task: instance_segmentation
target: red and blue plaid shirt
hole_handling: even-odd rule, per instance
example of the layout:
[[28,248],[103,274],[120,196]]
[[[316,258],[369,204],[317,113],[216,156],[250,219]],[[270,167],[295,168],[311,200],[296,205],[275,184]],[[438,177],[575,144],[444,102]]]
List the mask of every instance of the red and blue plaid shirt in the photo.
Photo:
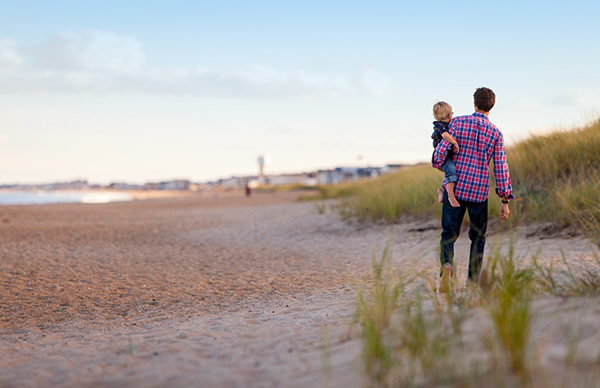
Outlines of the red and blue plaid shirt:
[[[489,121],[488,117],[484,114],[477,112],[469,116],[460,116],[453,119],[449,127],[449,132],[457,142],[460,148],[460,153],[454,153],[453,159],[456,165],[458,180],[454,189],[456,198],[464,201],[477,202],[484,202],[489,197],[489,162],[493,157],[494,163],[494,173],[496,181],[496,192],[498,196],[513,200],[511,181],[507,164],[503,136],[497,127]],[[432,167],[439,168],[444,162],[451,146],[446,140],[442,140],[435,149],[432,158]]]

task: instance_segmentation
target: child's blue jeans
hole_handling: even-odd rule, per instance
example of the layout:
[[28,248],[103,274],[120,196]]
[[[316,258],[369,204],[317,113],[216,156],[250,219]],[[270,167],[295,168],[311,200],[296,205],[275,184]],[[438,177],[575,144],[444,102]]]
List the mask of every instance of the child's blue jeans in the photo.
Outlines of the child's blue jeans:
[[444,185],[448,183],[454,182],[455,183],[457,182],[456,167],[456,166],[451,157],[447,157],[445,161],[441,167],[445,174],[445,177],[443,183]]

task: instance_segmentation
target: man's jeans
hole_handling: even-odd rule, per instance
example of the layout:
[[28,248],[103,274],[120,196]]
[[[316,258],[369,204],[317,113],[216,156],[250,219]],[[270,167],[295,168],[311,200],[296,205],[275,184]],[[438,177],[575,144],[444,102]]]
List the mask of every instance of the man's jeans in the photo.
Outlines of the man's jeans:
[[454,243],[458,239],[462,222],[466,211],[469,213],[470,223],[469,236],[471,243],[469,262],[468,280],[478,282],[483,259],[485,245],[488,215],[488,203],[487,199],[483,202],[478,203],[458,200],[460,207],[452,207],[449,202],[447,193],[445,190],[443,200],[442,223],[443,230],[441,235],[440,250],[440,255],[441,267],[440,276],[445,265],[450,264],[454,269]]

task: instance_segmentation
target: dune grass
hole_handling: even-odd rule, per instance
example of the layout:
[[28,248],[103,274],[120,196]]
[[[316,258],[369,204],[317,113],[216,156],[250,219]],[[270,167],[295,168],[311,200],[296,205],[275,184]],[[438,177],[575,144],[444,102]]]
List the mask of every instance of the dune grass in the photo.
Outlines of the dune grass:
[[[559,387],[568,381],[570,386],[594,386],[599,382],[600,358],[576,362],[585,336],[570,312],[564,329],[568,333],[561,367],[573,374],[564,381],[553,381],[560,373],[555,370],[561,361],[555,359],[545,364],[539,360],[548,349],[545,340],[535,340],[533,334],[540,321],[564,319],[564,314],[548,312],[541,318],[537,314],[536,301],[585,295],[597,298],[600,294],[600,289],[590,285],[589,278],[597,279],[600,275],[600,262],[584,271],[571,271],[569,260],[565,259],[562,271],[548,272],[535,262],[525,265],[511,248],[506,256],[495,250],[486,261],[479,288],[462,288],[455,282],[449,294],[437,294],[435,290],[436,279],[430,279],[426,273],[395,272],[391,264],[391,252],[387,247],[381,259],[373,263],[373,277],[359,294],[356,321],[361,330],[365,371],[371,387],[477,387]],[[584,383],[570,382],[573,376]],[[592,348],[600,346],[588,343]]]
[[[600,158],[600,118],[583,127],[570,130],[555,131],[544,135],[532,136],[507,148],[507,157],[516,201],[512,203],[511,212],[514,218],[530,221],[551,222],[561,225],[585,222],[593,227],[593,220],[600,219]],[[437,201],[436,189],[440,187],[444,175],[427,164],[405,168],[395,173],[384,175],[375,179],[318,187],[318,195],[306,196],[302,199],[318,199],[341,198],[341,214],[346,217],[355,217],[360,220],[398,222],[404,217],[440,216],[441,206]],[[495,217],[499,213],[500,201],[493,192],[494,186],[493,174],[491,173],[490,217]],[[574,214],[586,215],[583,219],[574,219]]]
[[356,319],[361,322],[362,336],[365,340],[364,354],[366,371],[372,381],[382,383],[393,365],[392,350],[384,341],[384,332],[389,327],[391,315],[396,309],[399,296],[404,292],[407,282],[407,277],[394,278],[391,269],[391,252],[388,245],[384,250],[381,260],[377,261],[374,256],[372,263],[373,267],[373,280],[368,297],[364,292],[360,291]]
[[499,263],[501,268],[501,275],[492,274],[487,276],[494,286],[492,291],[486,298],[487,305],[501,348],[505,351],[513,372],[525,378],[529,369],[527,363],[527,348],[532,318],[531,304],[533,279],[534,273],[533,268],[520,268],[514,256],[502,257],[496,253],[491,260],[493,268],[497,268],[496,264]]
[[259,193],[274,193],[290,191],[297,191],[301,190],[308,191],[313,191],[317,189],[313,186],[308,186],[301,184],[287,184],[285,185],[272,186],[270,185],[261,185],[253,189],[254,192]]
[[507,155],[516,196],[522,197],[524,201],[524,209],[531,221],[549,221],[570,222],[574,213],[585,211],[596,217],[600,216],[600,208],[590,208],[590,204],[600,203],[600,141],[600,118],[583,127],[565,131],[556,131],[543,135],[533,136],[510,147],[507,151]]
[[345,217],[355,217],[361,220],[384,220],[390,222],[399,222],[403,216],[424,216],[436,214],[441,214],[441,209],[437,201],[437,195],[436,191],[439,186],[443,175],[438,171],[433,169],[428,165],[423,164],[404,168],[400,171],[384,175],[374,179],[343,183],[335,185],[318,186],[319,193],[315,195],[308,195],[300,198],[306,200],[337,198],[341,199],[340,212]]
[[[600,355],[583,355],[582,346],[598,349],[597,338],[587,334],[583,323],[567,312],[564,328],[566,340],[562,363],[553,356],[552,362],[542,361],[547,350],[547,335],[536,341],[534,334],[541,323],[565,318],[565,313],[547,312],[540,316],[539,303],[585,299],[592,302],[600,296],[600,144],[600,119],[582,128],[531,137],[512,146],[507,151],[516,200],[510,208],[518,220],[551,222],[560,225],[575,224],[590,241],[591,260],[575,265],[563,253],[561,262],[539,263],[535,257],[526,264],[515,255],[512,239],[507,255],[494,250],[486,260],[478,289],[460,288],[456,280],[450,293],[442,295],[435,293],[436,279],[425,273],[394,273],[389,247],[379,262],[374,261],[372,281],[360,292],[356,320],[362,331],[364,365],[371,387],[477,387],[527,387],[596,386],[600,383]],[[436,201],[436,191],[443,175],[427,165],[419,165],[373,180],[320,188],[320,198],[340,198],[342,215],[365,220],[397,222],[407,215],[415,217],[438,215],[442,208]],[[490,197],[490,212],[493,217],[501,203],[492,193]]]

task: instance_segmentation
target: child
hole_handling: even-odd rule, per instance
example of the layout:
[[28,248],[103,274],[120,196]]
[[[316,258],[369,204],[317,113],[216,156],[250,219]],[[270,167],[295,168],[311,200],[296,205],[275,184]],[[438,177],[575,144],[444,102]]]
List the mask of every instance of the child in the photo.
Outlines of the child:
[[[448,132],[448,128],[453,116],[452,108],[447,102],[439,101],[433,107],[433,113],[436,120],[433,122],[434,126],[434,131],[432,135],[434,149],[443,139],[452,144],[452,150],[449,151],[446,159],[441,168],[445,175],[443,183],[446,184],[446,189],[448,193],[448,197],[450,204],[454,207],[459,207],[460,205],[455,197],[454,192],[455,183],[457,182],[456,167],[452,159],[452,151],[459,153],[459,148],[458,143]],[[443,188],[437,189],[438,195],[438,199],[440,203],[443,201]]]

